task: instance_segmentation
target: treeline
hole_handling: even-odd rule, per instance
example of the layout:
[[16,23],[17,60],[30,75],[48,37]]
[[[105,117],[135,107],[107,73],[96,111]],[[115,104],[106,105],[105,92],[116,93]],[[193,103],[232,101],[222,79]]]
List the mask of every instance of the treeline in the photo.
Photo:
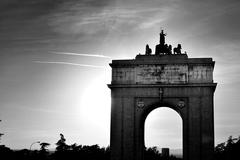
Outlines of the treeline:
[[170,157],[165,157],[158,151],[157,147],[151,147],[149,148],[145,148],[144,157],[145,160],[182,160],[182,158],[178,158],[172,155],[168,156]]
[[[65,160],[69,159],[74,160],[74,159],[87,160],[110,160],[110,147],[102,147],[102,148],[97,145],[93,145],[89,146],[85,145],[78,145],[75,143],[71,145],[66,144],[66,140],[63,134],[60,134],[60,138],[57,142],[55,151],[49,151],[48,148],[51,144],[44,142],[40,143],[40,150],[30,150],[26,149],[14,151],[7,147],[3,145],[0,145],[0,159],[3,160],[12,160],[10,159],[19,160]],[[179,160],[179,159],[173,156],[167,157],[162,157],[158,150],[157,151],[157,147],[149,147],[151,148],[146,148],[144,153],[145,155],[145,159],[148,160]]]
[[[48,146],[49,148],[50,144],[45,142],[40,143],[40,150],[30,150],[26,149],[20,150],[12,150],[4,145],[0,145],[0,160],[10,160],[12,159],[17,160],[64,160],[68,159],[75,160],[73,159],[88,160],[110,160],[110,147],[100,147],[97,145],[93,145],[89,146],[85,145],[77,145],[76,143],[71,145],[66,144],[66,140],[63,134],[60,134],[60,138],[57,142],[55,151],[49,151]],[[215,147],[215,151],[214,160],[236,160],[240,159],[239,153],[240,149],[240,138],[234,138],[233,139],[231,135],[226,142],[219,144]],[[159,152],[156,147],[145,148],[145,160],[179,160],[182,158],[177,158],[173,156],[167,157],[163,157]]]
[[71,145],[67,145],[63,134],[60,134],[60,140],[56,143],[56,147],[55,151],[49,151],[48,146],[49,148],[50,144],[45,142],[40,143],[40,150],[30,150],[26,149],[20,150],[12,150],[4,145],[0,145],[0,159],[3,160],[13,160],[11,159],[18,160],[65,160],[69,159],[74,160],[74,159],[89,160],[110,160],[110,151],[109,147],[104,148],[103,146],[102,148],[97,145],[90,145],[92,146],[84,145],[77,145],[76,143]]

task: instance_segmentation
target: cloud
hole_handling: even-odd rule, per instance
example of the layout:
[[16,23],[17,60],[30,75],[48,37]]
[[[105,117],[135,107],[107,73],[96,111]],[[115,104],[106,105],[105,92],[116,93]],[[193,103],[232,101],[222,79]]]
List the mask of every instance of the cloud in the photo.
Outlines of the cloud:
[[85,56],[90,57],[105,58],[110,58],[111,60],[111,57],[97,54],[85,54],[77,53],[63,52],[50,52],[50,53],[62,55],[66,55],[77,56]]
[[10,21],[20,21],[25,20],[23,21],[34,19],[37,17],[47,14],[48,14],[53,11],[60,5],[65,1],[63,0],[50,0],[52,1],[46,0],[26,0],[22,1],[16,0],[1,0],[0,3],[1,14],[0,17],[1,20]]
[[98,68],[106,68],[103,66],[91,65],[85,64],[73,63],[67,62],[53,61],[33,61],[34,63],[49,64],[54,64],[65,65],[78,66],[83,67]]
[[106,33],[110,31],[114,30],[115,32],[128,33],[135,30],[142,29],[148,29],[154,27],[168,18],[169,15],[172,15],[171,11],[175,10],[175,1],[171,1],[165,4],[160,3],[155,6],[150,3],[140,2],[137,0],[135,4],[130,2],[128,3],[120,1],[115,1],[120,4],[112,3],[105,3],[105,6],[98,6],[97,8],[94,6],[90,6],[86,4],[78,3],[70,3],[64,5],[55,12],[48,16],[49,24],[56,33],[63,34],[76,34],[93,35],[99,33]]

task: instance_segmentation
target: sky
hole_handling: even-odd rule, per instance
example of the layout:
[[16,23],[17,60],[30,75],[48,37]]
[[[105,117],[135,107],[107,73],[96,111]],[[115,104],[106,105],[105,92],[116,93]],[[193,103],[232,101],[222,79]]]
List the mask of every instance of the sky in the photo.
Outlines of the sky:
[[[133,59],[139,53],[144,53],[146,43],[154,50],[155,46],[159,41],[159,34],[161,28],[167,32],[166,42],[175,46],[181,42],[183,50],[187,52],[189,58],[212,57],[215,62],[214,81],[218,83],[214,98],[215,134],[215,144],[223,142],[231,135],[237,138],[240,134],[240,110],[239,106],[240,101],[239,94],[240,85],[239,81],[240,75],[240,34],[239,30],[240,26],[240,2],[236,0],[160,0],[70,0],[0,0],[0,120],[0,132],[6,134],[1,138],[1,143],[13,149],[29,148],[32,143],[38,141],[51,143],[51,147],[54,149],[60,133],[64,134],[68,144],[79,144],[108,146],[110,134],[110,90],[107,86],[111,80],[111,70],[109,63],[114,59]],[[171,148],[179,148],[181,144],[181,125],[178,115],[170,110],[160,109],[148,116],[146,123],[146,144],[150,146],[166,143],[165,138],[171,133],[173,137],[180,137],[171,139]],[[176,131],[171,130],[176,127]]]

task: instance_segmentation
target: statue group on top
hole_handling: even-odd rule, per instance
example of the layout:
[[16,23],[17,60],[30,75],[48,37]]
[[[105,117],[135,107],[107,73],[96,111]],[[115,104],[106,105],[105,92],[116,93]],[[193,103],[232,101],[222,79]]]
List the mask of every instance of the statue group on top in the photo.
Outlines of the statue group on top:
[[[178,46],[174,48],[173,47],[173,52],[172,49],[172,45],[165,44],[165,38],[166,34],[162,31],[164,30],[161,30],[160,37],[160,44],[156,45],[155,51],[155,55],[164,55],[179,54],[184,54],[182,53],[181,52],[181,48],[182,50],[181,44],[178,44]],[[152,53],[152,51],[148,44],[147,43],[146,48],[145,54],[147,55],[151,55]],[[186,55],[186,52],[185,53]]]

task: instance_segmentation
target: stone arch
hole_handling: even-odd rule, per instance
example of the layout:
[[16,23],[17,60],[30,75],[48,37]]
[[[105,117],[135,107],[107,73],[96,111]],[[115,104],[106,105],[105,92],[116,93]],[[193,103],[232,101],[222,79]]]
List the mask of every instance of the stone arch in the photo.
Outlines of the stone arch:
[[144,112],[142,116],[142,123],[145,123],[145,121],[148,115],[154,110],[158,108],[165,107],[169,108],[175,111],[176,111],[176,114],[177,112],[183,121],[183,114],[181,110],[181,109],[178,108],[172,104],[168,102],[158,102],[156,103],[150,104],[150,105],[145,108],[147,108]]
[[111,125],[110,138],[111,160],[144,160],[144,122],[147,116],[151,111],[159,106],[166,106],[171,108],[178,112],[182,118],[183,140],[183,160],[212,160],[214,151],[214,125],[213,100],[215,89],[217,84],[213,82],[213,75],[214,61],[210,58],[188,58],[187,55],[182,54],[180,55],[137,55],[136,59],[130,60],[113,60],[110,65],[112,68],[112,82],[108,85],[111,90],[111,97],[112,101],[111,108]]
[[182,123],[182,142],[183,156],[186,157],[188,153],[188,147],[186,147],[188,143],[188,139],[185,137],[188,137],[188,131],[187,133],[188,128],[186,124],[188,121],[188,116],[186,106],[182,108],[178,107],[177,103],[178,103],[179,100],[184,100],[187,104],[188,100],[187,98],[172,97],[164,98],[167,100],[159,100],[159,97],[137,97],[139,98],[135,98],[137,102],[140,98],[141,101],[145,102],[146,105],[142,108],[136,108],[135,117],[135,127],[136,125],[135,132],[135,140],[137,145],[136,146],[136,152],[141,153],[136,155],[136,160],[140,159],[144,160],[144,156],[145,138],[144,133],[145,135],[145,121],[147,117],[151,112],[157,108],[165,107],[169,108],[173,110],[181,117]]

